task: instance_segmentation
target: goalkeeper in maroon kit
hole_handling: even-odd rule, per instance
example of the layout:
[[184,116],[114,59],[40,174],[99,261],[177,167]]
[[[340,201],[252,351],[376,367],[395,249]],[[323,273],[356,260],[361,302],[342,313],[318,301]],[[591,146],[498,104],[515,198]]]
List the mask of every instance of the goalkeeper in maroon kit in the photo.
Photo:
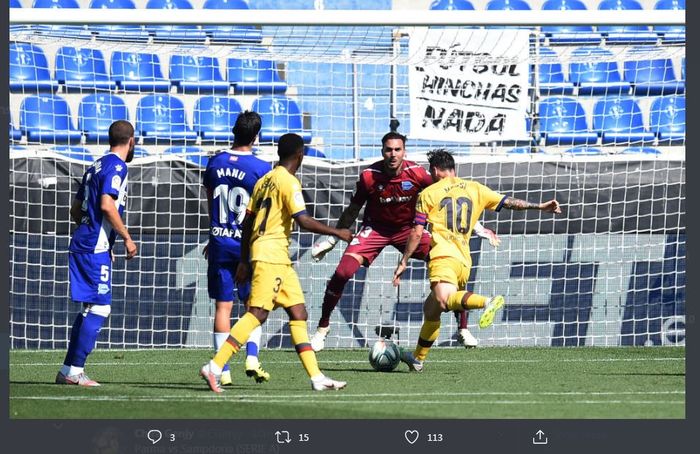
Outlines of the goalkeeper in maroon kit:
[[[420,191],[433,183],[431,175],[420,165],[404,159],[406,137],[396,132],[389,132],[382,139],[382,158],[362,171],[349,205],[342,213],[337,223],[336,228],[348,228],[355,222],[363,205],[367,204],[361,228],[345,251],[333,275],[327,284],[322,309],[322,313],[316,333],[310,338],[314,352],[324,349],[331,314],[341,298],[344,287],[361,266],[369,267],[386,246],[391,245],[403,253],[413,225],[417,197]],[[466,311],[456,314],[459,321],[458,339],[466,347],[477,346],[477,341],[467,329],[467,318]],[[312,256],[318,262],[337,244],[335,237],[325,237],[312,247]],[[412,258],[427,260],[430,246],[430,236],[426,230]],[[489,239],[492,245],[497,246],[499,241],[495,233],[477,224],[474,229],[478,236]]]

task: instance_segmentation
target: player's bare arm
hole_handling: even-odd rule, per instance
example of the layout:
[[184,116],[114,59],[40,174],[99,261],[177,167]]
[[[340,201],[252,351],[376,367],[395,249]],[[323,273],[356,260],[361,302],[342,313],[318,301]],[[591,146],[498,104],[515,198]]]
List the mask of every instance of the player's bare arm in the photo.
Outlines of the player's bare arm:
[[336,225],[336,228],[340,229],[344,229],[349,228],[353,225],[358,216],[360,212],[362,207],[354,203],[350,203],[343,212],[340,216]]
[[352,239],[352,232],[346,228],[334,228],[327,225],[306,214],[302,214],[295,218],[296,221],[302,229],[315,233],[335,236],[346,242],[350,242]]
[[534,203],[511,197],[507,197],[503,204],[504,207],[514,210],[526,210],[533,209],[558,214],[562,213],[559,203],[554,199],[546,202],[538,203]]
[[137,255],[137,247],[130,236],[130,235],[120,216],[113,197],[107,194],[102,194],[100,201],[100,208],[108,222],[112,225],[112,227],[116,234],[123,238],[127,253],[126,258],[131,259]]
[[412,228],[404,253],[395,270],[392,282],[394,286],[398,286],[400,282],[400,277],[407,267],[408,260],[413,254],[419,245],[424,231],[424,225],[416,224]]

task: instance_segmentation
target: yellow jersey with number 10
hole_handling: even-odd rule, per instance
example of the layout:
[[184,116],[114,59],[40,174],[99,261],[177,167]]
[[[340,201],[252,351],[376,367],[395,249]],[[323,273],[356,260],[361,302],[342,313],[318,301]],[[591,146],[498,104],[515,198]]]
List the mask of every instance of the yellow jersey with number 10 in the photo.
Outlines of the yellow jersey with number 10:
[[289,248],[291,232],[294,217],[307,212],[299,180],[285,168],[280,165],[257,181],[246,214],[254,217],[250,254],[251,262],[256,261],[279,264],[292,264],[289,255]]
[[456,177],[447,177],[427,187],[420,193],[416,206],[416,224],[427,225],[432,235],[430,255],[430,260],[441,257],[452,257],[467,265],[471,265],[469,242],[473,227],[480,217],[484,209],[499,211],[506,197],[477,182]]

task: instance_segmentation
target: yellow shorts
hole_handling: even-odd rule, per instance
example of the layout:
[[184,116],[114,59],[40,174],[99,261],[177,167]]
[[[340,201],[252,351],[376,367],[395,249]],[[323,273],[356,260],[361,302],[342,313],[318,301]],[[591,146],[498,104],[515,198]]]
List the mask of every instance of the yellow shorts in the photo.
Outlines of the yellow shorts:
[[279,307],[287,308],[299,304],[304,304],[304,298],[298,277],[291,264],[277,264],[255,261],[252,265],[253,273],[252,271],[251,291],[249,302],[249,307],[256,307],[271,311]]
[[441,282],[446,282],[451,283],[457,286],[459,290],[465,290],[470,274],[471,264],[467,265],[456,259],[451,257],[438,257],[440,258],[431,259],[428,264],[429,276],[430,283]]

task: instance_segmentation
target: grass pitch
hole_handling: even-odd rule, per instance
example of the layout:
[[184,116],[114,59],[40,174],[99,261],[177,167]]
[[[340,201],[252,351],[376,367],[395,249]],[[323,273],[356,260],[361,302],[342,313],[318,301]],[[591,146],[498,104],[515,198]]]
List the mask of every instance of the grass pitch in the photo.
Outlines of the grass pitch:
[[294,351],[264,350],[260,354],[263,366],[272,376],[270,383],[257,384],[243,374],[242,356],[231,362],[234,382],[221,396],[211,393],[198,375],[199,367],[211,357],[211,352],[203,350],[149,350],[135,351],[97,350],[91,355],[86,370],[90,376],[103,384],[98,388],[54,385],[53,381],[64,355],[62,351],[10,351],[10,417],[17,419],[125,419],[262,418],[288,419],[311,418],[478,418],[548,418],[685,418],[685,350],[681,348],[479,348],[470,350],[438,348],[431,352],[423,374],[409,373],[403,363],[392,373],[374,372],[367,360],[368,350],[326,350],[318,355],[322,370],[329,376],[349,383],[345,391],[314,393]]

